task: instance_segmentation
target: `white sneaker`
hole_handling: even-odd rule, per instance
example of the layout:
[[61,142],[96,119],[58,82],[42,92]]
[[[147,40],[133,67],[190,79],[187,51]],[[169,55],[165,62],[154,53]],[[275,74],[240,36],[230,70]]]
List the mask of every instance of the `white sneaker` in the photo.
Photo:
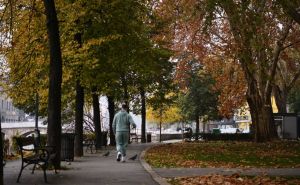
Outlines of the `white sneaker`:
[[121,159],[121,153],[119,152],[118,152],[116,161],[117,159],[118,163]]
[[126,157],[124,156],[122,156],[121,162],[126,162]]

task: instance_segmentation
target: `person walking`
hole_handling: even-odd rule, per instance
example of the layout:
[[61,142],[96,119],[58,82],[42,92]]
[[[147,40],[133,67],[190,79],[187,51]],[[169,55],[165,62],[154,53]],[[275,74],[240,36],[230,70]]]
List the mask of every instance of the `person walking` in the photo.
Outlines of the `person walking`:
[[126,104],[122,104],[122,106],[121,110],[117,113],[115,115],[113,121],[112,128],[113,126],[113,131],[115,135],[116,141],[117,157],[117,161],[120,161],[125,162],[126,160],[126,151],[128,143],[129,137],[130,126],[131,124],[133,128],[136,128],[136,125],[133,120],[131,116],[127,111],[128,110],[128,106]]

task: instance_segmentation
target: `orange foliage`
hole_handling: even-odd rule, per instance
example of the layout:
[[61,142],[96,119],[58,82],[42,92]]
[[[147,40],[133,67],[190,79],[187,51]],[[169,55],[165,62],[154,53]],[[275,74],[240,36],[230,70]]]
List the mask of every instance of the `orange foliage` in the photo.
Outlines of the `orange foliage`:
[[246,84],[247,84],[245,80],[243,72],[240,67],[237,61],[229,60],[222,60],[218,58],[206,58],[205,63],[206,68],[216,81],[215,87],[220,93],[219,100],[218,98],[219,103],[218,107],[220,114],[225,117],[229,118],[233,116],[233,110],[239,108],[245,104]]
[[195,13],[195,7],[201,6],[199,1],[193,0],[184,0],[180,1],[164,0],[158,9],[160,12],[159,16],[163,16],[169,22],[168,31],[163,32],[160,36],[160,38],[169,39],[170,47],[176,54],[175,58],[178,59],[176,75],[176,80],[182,90],[186,88],[186,79],[188,78],[187,71],[191,70],[187,63],[190,60],[196,60],[203,65],[205,70],[212,75],[216,82],[215,90],[220,92],[219,101],[219,114],[226,117],[232,117],[233,115],[234,109],[241,107],[245,102],[246,82],[240,65],[235,58],[234,53],[238,48],[236,46],[233,41],[228,22],[224,21],[225,20],[213,22],[214,26],[209,30],[210,34],[206,34],[202,31],[205,26],[203,20],[203,16],[200,12]]
[[299,184],[300,180],[296,178],[294,179],[289,178],[285,177],[278,177],[274,178],[262,175],[253,177],[241,176],[238,174],[228,175],[224,175],[213,174],[209,175],[206,175],[194,177],[187,177],[175,178],[173,181],[179,182],[176,184],[183,185],[234,185],[241,185],[239,184],[248,185],[258,184],[263,185],[282,185]]

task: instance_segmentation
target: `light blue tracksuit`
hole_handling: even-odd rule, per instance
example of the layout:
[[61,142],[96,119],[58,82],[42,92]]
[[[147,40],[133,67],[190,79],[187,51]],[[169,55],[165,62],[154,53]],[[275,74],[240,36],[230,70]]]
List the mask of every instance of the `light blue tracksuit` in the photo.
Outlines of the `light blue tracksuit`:
[[126,156],[126,150],[128,143],[129,137],[130,125],[131,123],[133,127],[136,127],[136,125],[133,120],[130,114],[128,114],[126,110],[122,109],[114,116],[112,127],[113,127],[113,131],[115,135],[116,139],[116,145],[117,151],[121,153],[123,155],[121,156]]

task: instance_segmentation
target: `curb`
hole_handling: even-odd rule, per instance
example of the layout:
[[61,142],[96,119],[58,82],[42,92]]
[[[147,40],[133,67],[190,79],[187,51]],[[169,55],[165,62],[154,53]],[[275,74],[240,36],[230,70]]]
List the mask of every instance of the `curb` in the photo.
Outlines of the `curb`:
[[141,163],[144,168],[151,176],[159,185],[171,185],[166,181],[167,180],[158,175],[144,159],[145,154],[151,147],[146,148],[148,149],[143,150],[139,158]]

